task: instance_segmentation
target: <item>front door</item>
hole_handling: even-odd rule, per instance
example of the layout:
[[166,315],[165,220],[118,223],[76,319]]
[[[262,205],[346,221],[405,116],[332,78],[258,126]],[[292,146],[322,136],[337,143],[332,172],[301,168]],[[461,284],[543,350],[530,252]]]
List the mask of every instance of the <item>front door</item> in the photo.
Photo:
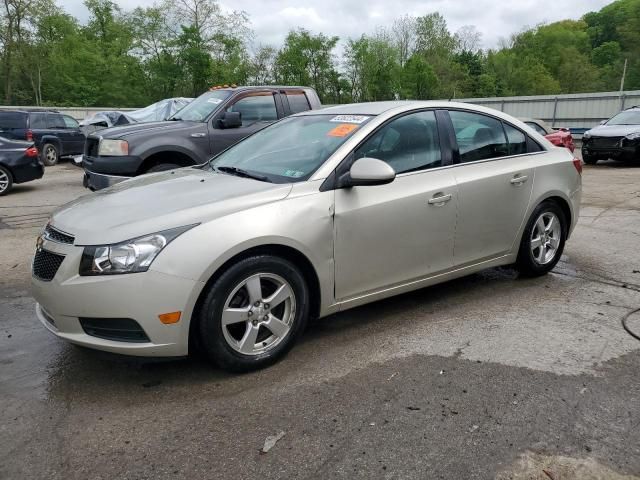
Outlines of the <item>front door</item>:
[[[212,121],[210,125],[210,153],[214,155],[224,150],[242,139],[272,123],[279,118],[278,110],[276,102],[278,94],[271,91],[258,91],[252,92],[240,97],[234,101],[225,109],[218,113]],[[218,121],[226,111],[233,112],[239,112],[241,115],[242,125],[237,128],[222,129]]]
[[335,279],[336,299],[340,301],[422,278],[451,268],[453,259],[453,244],[456,219],[457,189],[451,168],[441,169],[443,158],[435,115],[433,111],[422,111],[408,114],[391,120],[375,133],[354,152],[354,158],[371,157],[386,161],[397,173],[396,179],[390,184],[378,186],[361,186],[336,190],[335,195]]
[[452,168],[459,191],[458,214],[454,252],[455,266],[462,266],[506,255],[512,249],[529,203],[534,179],[535,170],[531,156],[521,155],[527,151],[526,136],[517,129],[492,117],[476,113],[461,111],[449,111],[459,148],[460,164]]

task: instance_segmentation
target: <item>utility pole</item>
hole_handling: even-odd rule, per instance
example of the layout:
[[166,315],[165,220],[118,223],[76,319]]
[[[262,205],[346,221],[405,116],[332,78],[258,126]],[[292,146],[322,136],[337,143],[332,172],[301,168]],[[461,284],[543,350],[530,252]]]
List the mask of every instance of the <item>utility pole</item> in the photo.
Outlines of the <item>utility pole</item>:
[[626,74],[628,60],[629,59],[625,58],[624,66],[623,68],[623,72],[621,80],[620,89],[620,93],[621,95],[624,89],[624,86]]
[[623,65],[623,70],[620,87],[620,95],[621,109],[625,108],[624,107],[624,92],[623,94],[624,89],[624,85],[626,74],[628,59],[629,58],[625,58],[624,67]]

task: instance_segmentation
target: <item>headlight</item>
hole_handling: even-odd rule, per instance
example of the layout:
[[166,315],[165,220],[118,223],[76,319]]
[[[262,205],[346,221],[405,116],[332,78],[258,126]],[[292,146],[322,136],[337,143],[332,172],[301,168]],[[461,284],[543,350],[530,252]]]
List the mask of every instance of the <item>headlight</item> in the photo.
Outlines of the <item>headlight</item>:
[[190,225],[144,236],[117,244],[100,246],[86,246],[81,259],[79,272],[80,276],[104,275],[134,273],[147,271],[152,262],[165,246],[181,234],[196,225]]
[[103,156],[123,156],[128,155],[128,141],[122,140],[102,139],[99,144],[98,155]]
[[583,140],[588,140],[591,136],[590,132],[588,131],[583,134]]
[[632,141],[640,139],[640,131],[629,134],[625,137],[627,140],[631,140]]

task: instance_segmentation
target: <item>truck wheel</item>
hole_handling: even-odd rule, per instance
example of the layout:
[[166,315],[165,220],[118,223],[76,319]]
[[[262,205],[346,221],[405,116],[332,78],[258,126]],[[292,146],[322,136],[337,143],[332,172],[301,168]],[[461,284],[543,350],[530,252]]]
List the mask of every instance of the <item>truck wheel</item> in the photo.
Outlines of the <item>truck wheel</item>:
[[163,163],[156,165],[148,169],[146,173],[151,173],[160,172],[181,168],[181,166],[176,164],[168,163]]
[[583,153],[582,155],[584,163],[590,165],[594,165],[598,162],[598,158],[594,157],[594,156]]
[[41,155],[42,161],[45,166],[52,166],[58,163],[59,153],[55,145],[46,142],[43,146]]
[[239,261],[231,266],[209,287],[197,317],[199,341],[211,360],[224,370],[242,372],[258,369],[273,364],[289,350],[304,330],[309,310],[309,291],[303,275],[295,265],[285,259],[270,255],[256,255]]
[[0,196],[4,195],[11,190],[13,185],[13,181],[11,173],[6,169],[0,165]]

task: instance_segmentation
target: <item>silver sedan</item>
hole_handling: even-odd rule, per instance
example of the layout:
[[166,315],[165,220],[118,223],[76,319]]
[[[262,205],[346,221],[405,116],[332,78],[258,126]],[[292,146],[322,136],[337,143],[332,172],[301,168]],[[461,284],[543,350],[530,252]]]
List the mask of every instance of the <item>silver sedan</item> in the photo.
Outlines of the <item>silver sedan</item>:
[[565,149],[558,149],[522,122],[500,112],[466,104],[443,102],[385,102],[341,106],[294,115],[256,133],[202,165],[139,177],[79,199],[57,210],[39,238],[33,264],[33,288],[39,320],[55,335],[79,345],[119,353],[146,356],[182,356],[199,347],[223,368],[239,372],[262,367],[282,357],[301,335],[308,320],[496,266],[513,264],[523,275],[540,276],[554,268],[578,219],[581,188],[581,164]]

